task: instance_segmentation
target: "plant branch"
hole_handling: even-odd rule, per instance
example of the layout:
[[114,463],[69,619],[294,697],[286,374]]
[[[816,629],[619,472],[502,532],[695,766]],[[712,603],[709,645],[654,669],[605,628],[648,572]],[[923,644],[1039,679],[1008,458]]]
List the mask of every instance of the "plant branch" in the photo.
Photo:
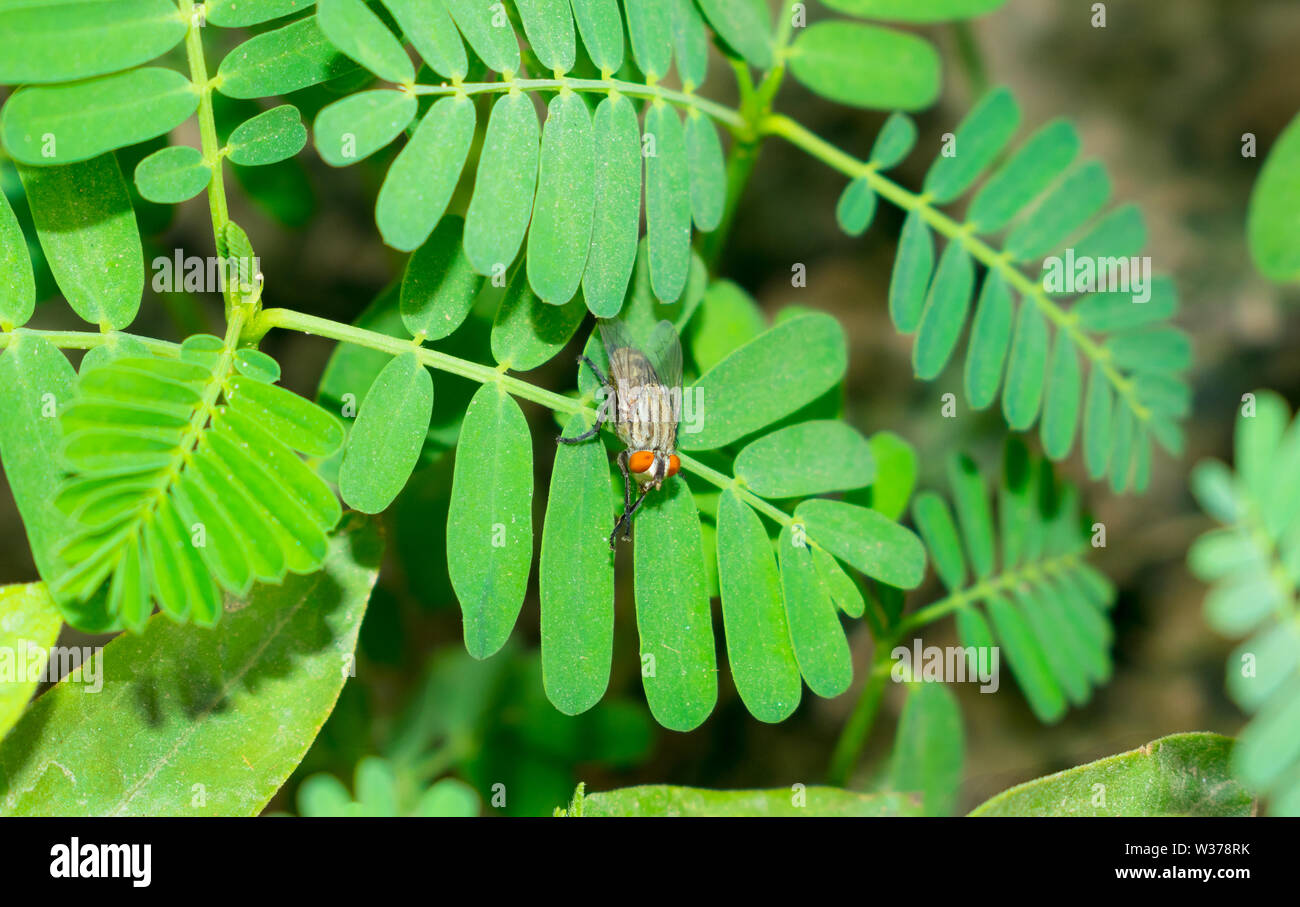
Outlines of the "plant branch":
[[853,768],[857,763],[873,726],[891,671],[889,654],[893,647],[892,641],[878,639],[873,641],[870,673],[852,713],[844,727],[834,749],[827,775],[828,784],[839,787],[846,786]]
[[45,339],[58,348],[88,350],[114,342],[117,338],[124,338],[140,342],[153,353],[173,359],[179,355],[179,344],[143,336],[118,332],[63,331],[30,329],[25,327],[16,329],[12,332],[0,333],[0,350],[8,347],[17,335],[37,336]]

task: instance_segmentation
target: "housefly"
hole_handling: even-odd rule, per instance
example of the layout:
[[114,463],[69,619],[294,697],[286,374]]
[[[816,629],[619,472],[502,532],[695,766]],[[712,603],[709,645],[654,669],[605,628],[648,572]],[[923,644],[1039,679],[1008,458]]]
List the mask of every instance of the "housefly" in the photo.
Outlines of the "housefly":
[[[675,451],[681,401],[682,354],[678,334],[670,321],[660,321],[644,345],[633,341],[621,321],[601,319],[597,321],[609,363],[608,377],[585,355],[579,355],[579,364],[585,364],[602,384],[605,392],[594,427],[578,436],[556,438],[560,443],[579,443],[597,436],[605,422],[612,422],[625,448],[616,458],[625,483],[625,507],[610,536],[611,550],[619,537],[630,541],[631,521],[650,490],[659,490],[665,480],[678,473],[681,464]],[[637,488],[634,500],[633,479]]]

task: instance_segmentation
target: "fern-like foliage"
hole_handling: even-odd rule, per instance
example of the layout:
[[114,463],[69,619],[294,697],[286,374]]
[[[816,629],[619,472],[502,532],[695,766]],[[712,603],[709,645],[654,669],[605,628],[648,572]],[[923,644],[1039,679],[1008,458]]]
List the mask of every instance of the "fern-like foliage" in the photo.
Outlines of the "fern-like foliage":
[[1236,774],[1245,785],[1268,799],[1272,814],[1300,816],[1300,596],[1300,519],[1300,419],[1292,420],[1286,401],[1273,392],[1261,391],[1245,396],[1235,432],[1235,472],[1221,462],[1210,459],[1195,466],[1190,485],[1204,511],[1224,526],[1205,533],[1193,544],[1187,561],[1195,574],[1214,587],[1205,601],[1206,620],[1224,636],[1246,638],[1229,657],[1226,673],[1227,692],[1241,708],[1254,716],[1239,736],[1231,756]]
[[[1190,409],[1190,392],[1181,374],[1191,363],[1188,336],[1167,323],[1177,308],[1173,281],[1143,272],[1144,221],[1135,206],[1125,204],[1102,214],[1112,190],[1107,172],[1098,161],[1076,162],[1080,140],[1071,124],[1060,119],[1043,126],[1010,153],[1006,150],[1020,122],[1019,106],[1004,88],[987,94],[962,121],[928,171],[918,196],[878,176],[905,156],[916,130],[901,113],[887,122],[863,174],[848,185],[840,202],[839,223],[853,235],[870,223],[876,192],[907,210],[889,293],[890,316],[899,332],[915,335],[913,362],[917,377],[932,381],[944,375],[965,337],[964,394],[969,406],[981,410],[999,401],[1008,425],[1023,432],[1038,424],[1044,451],[1053,461],[1067,457],[1080,439],[1087,471],[1094,480],[1108,476],[1113,490],[1144,490],[1149,480],[1152,439],[1175,456],[1184,448],[1180,421]],[[991,169],[958,219],[939,209],[956,203]],[[1045,261],[1042,277],[1029,277],[1021,268]],[[949,239],[936,261],[935,234]],[[977,294],[977,264],[985,271]]]
[[295,452],[327,457],[343,442],[339,421],[315,405],[274,384],[280,371],[273,359],[255,350],[235,350],[214,335],[188,337],[175,359],[132,353],[97,357],[81,369],[72,403],[60,415],[64,435],[61,456],[69,472],[54,501],[74,525],[58,554],[69,567],[50,585],[51,592],[74,624],[89,629],[128,628],[140,631],[156,604],[173,619],[211,625],[221,617],[223,591],[243,596],[255,580],[279,582],[288,571],[307,574],[319,568],[326,554],[327,536],[342,514],[334,493]]
[[947,472],[957,519],[945,498],[933,492],[922,492],[913,503],[912,514],[948,597],[917,613],[956,613],[957,630],[964,646],[985,649],[996,645],[1036,716],[1046,723],[1059,719],[1068,707],[1086,704],[1094,687],[1109,680],[1112,668],[1109,651],[1113,636],[1107,613],[1116,598],[1113,585],[1087,562],[1091,535],[1075,487],[1056,478],[1049,463],[1031,457],[1023,443],[1014,439],[1007,444],[1002,473],[995,485],[996,522],[988,488],[969,456],[954,456]]

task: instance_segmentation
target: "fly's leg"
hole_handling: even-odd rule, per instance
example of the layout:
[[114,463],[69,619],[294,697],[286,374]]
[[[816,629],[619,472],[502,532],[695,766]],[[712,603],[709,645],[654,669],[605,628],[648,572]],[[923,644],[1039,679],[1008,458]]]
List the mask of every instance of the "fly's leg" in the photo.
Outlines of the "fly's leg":
[[580,354],[577,358],[579,364],[586,364],[589,369],[602,385],[608,386],[609,382],[592,360],[584,354]]
[[[571,444],[584,442],[596,436],[602,428],[604,423],[598,412],[596,422],[592,428],[576,436],[571,437],[557,436],[556,440],[560,443]],[[579,364],[585,363],[591,371],[603,386],[608,386],[608,381],[588,356],[581,354],[577,357]]]
[[622,529],[622,541],[631,541],[631,532],[632,518],[644,501],[650,489],[647,487],[641,491],[637,499],[624,513],[617,523],[610,539],[611,549],[614,548],[616,540],[619,536],[620,529]]
[[620,529],[628,518],[628,514],[634,509],[632,501],[632,482],[628,467],[628,461],[629,451],[623,450],[617,455],[617,462],[624,479],[625,491],[625,506],[624,511],[617,521],[609,540],[611,551],[615,548]]

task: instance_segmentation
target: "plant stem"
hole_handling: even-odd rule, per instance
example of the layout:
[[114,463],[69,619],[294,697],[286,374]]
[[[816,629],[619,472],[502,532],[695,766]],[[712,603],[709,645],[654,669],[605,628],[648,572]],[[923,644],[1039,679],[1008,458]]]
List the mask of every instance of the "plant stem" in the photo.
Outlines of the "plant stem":
[[179,353],[179,344],[138,335],[115,332],[106,333],[83,331],[64,331],[18,328],[11,332],[0,333],[0,350],[8,347],[17,335],[24,335],[42,337],[59,349],[75,349],[88,350],[111,343],[117,338],[127,338],[141,343],[153,353],[174,359]]
[[884,693],[891,669],[889,654],[893,647],[893,640],[874,640],[872,646],[872,653],[870,673],[853,711],[836,744],[828,771],[828,783],[835,786],[844,787],[868,739]]
[[[193,84],[199,93],[199,102],[197,114],[200,131],[203,161],[212,171],[207,190],[215,244],[218,255],[224,257],[226,253],[224,230],[229,218],[224,186],[221,148],[216,131],[212,100],[212,83],[208,76],[199,20],[193,0],[180,0],[180,11],[188,21],[185,45]],[[233,293],[228,284],[226,292],[226,315],[229,320],[233,303]]]

